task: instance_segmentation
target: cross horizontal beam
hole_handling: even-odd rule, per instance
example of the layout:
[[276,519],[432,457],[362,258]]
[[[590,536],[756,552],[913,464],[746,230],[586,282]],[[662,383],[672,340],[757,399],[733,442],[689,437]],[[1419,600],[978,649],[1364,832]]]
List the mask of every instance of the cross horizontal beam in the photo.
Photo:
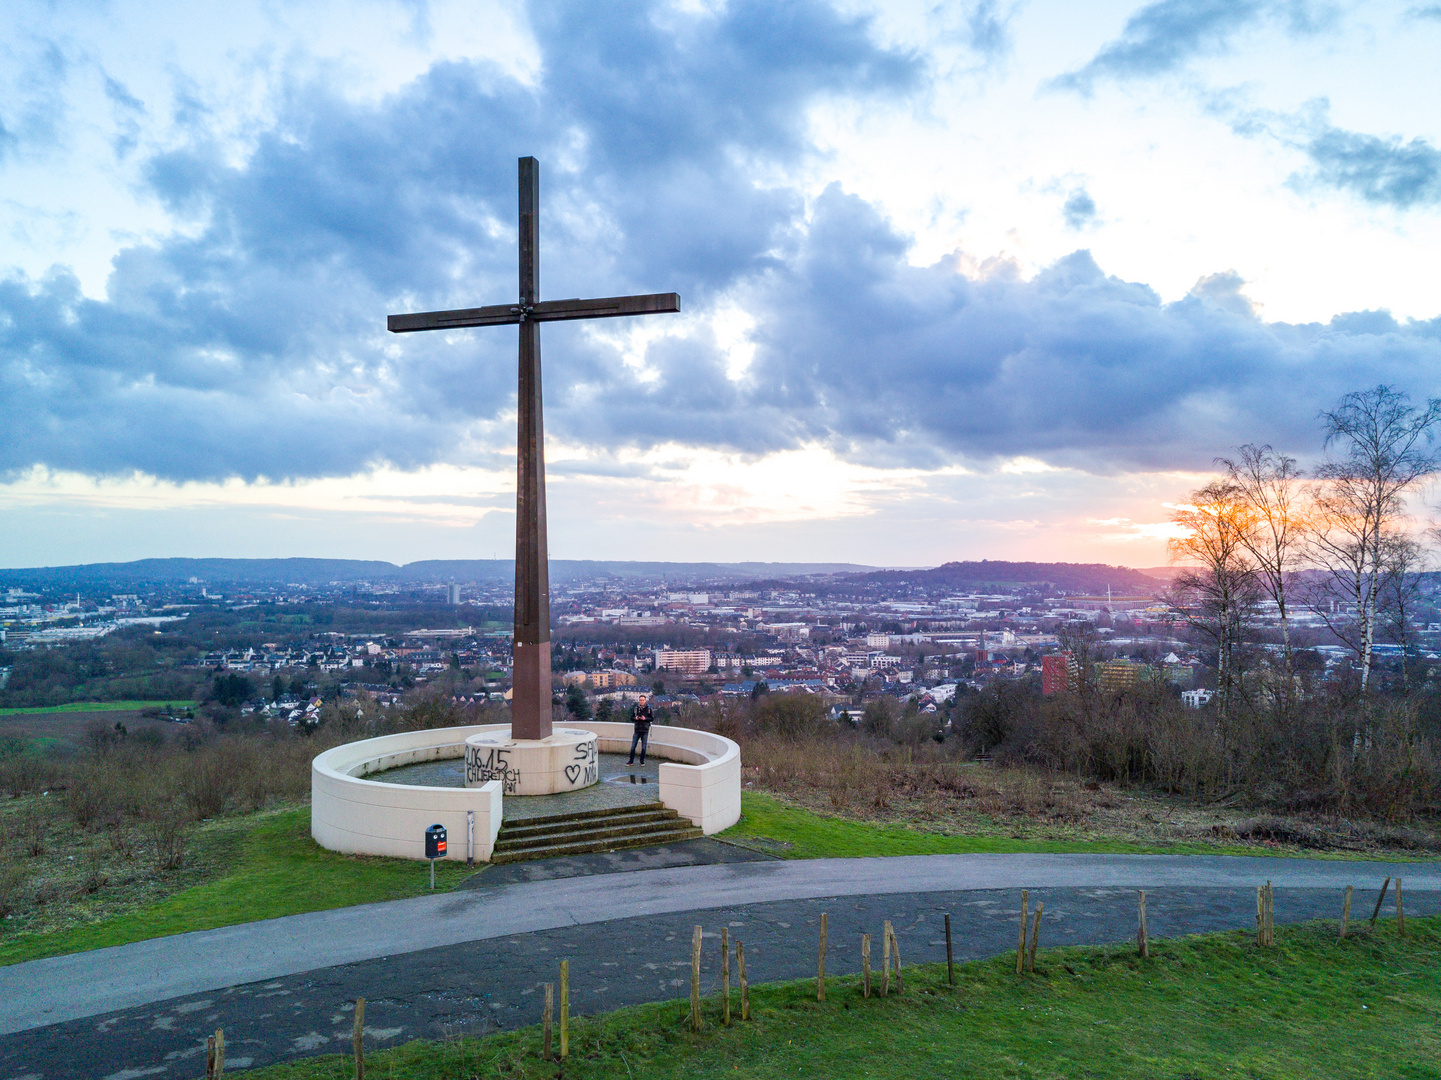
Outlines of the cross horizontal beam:
[[577,299],[537,302],[527,313],[518,305],[497,305],[475,308],[393,315],[387,317],[388,331],[396,333],[520,323],[524,321],[559,321],[680,312],[680,298],[675,292],[606,298]]

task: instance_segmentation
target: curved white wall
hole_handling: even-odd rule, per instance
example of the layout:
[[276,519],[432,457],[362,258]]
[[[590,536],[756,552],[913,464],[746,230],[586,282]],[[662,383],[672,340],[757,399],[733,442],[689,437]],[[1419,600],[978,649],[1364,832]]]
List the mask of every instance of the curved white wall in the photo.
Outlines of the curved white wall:
[[[474,812],[474,860],[488,862],[501,824],[502,795],[499,780],[470,789],[390,784],[362,779],[366,775],[405,764],[463,756],[466,737],[506,729],[509,725],[479,725],[399,733],[346,744],[319,754],[312,763],[312,836],[322,847],[340,852],[424,859],[424,829],[437,822],[448,832],[447,859],[467,859],[467,811]],[[737,743],[705,731],[659,725],[651,727],[649,753],[660,760],[659,800],[710,835],[734,824],[740,817],[740,757]],[[628,753],[632,729],[629,723],[585,722],[568,725],[596,732],[599,752]]]
[[[741,764],[738,743],[718,735],[694,729],[655,725],[650,730],[648,754],[664,761],[659,768],[660,801],[691,821],[709,835],[729,827],[739,821],[741,805]],[[633,725],[623,722],[587,722],[574,725],[594,731],[597,735],[600,752],[629,753]]]

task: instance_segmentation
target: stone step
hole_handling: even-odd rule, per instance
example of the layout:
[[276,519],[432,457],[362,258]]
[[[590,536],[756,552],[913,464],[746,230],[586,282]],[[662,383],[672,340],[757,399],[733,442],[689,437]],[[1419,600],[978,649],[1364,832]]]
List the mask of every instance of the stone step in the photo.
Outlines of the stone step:
[[581,811],[573,811],[542,816],[505,819],[505,825],[509,827],[527,827],[531,825],[564,821],[578,821],[596,818],[635,814],[640,815],[653,813],[658,810],[664,811],[669,809],[657,800],[605,807]]
[[558,815],[547,818],[524,818],[515,823],[503,822],[500,827],[500,839],[532,838],[587,829],[607,829],[659,820],[673,820],[677,818],[676,812],[668,806],[662,806],[658,802],[638,807],[619,807],[611,813],[589,813],[585,816]]
[[497,839],[494,850],[500,851],[551,845],[563,845],[569,843],[632,836],[671,831],[677,827],[692,827],[689,821],[673,815],[651,820],[620,822],[517,836],[502,832]]
[[577,838],[563,843],[550,842],[517,848],[495,849],[490,860],[496,864],[551,857],[620,850],[702,838],[704,832],[683,819],[667,828],[632,832],[627,835],[586,839],[577,834]]

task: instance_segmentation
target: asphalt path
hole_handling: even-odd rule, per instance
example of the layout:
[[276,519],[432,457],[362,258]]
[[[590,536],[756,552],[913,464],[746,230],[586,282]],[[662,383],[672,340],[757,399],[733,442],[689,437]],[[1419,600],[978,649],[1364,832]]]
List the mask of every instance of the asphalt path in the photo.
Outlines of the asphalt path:
[[[1165,856],[969,855],[750,863],[672,868],[493,886],[423,898],[295,916],[0,968],[0,1078],[135,1077],[192,1075],[208,1032],[225,1027],[231,1065],[242,1067],[343,1049],[351,1035],[350,1001],[367,997],[367,1036],[375,1044],[523,1026],[537,1021],[539,987],[554,978],[558,959],[570,959],[573,1010],[582,1014],[685,994],[691,928],[699,923],[715,936],[724,925],[746,943],[748,966],[756,983],[813,974],[816,919],[827,911],[836,973],[856,968],[860,933],[879,934],[882,919],[892,919],[906,962],[942,959],[941,916],[952,912],[959,958],[982,957],[1013,947],[1020,887],[1046,902],[1042,944],[1096,944],[1129,940],[1135,933],[1135,889],[1146,888],[1151,933],[1164,936],[1254,925],[1255,887],[1268,879],[1275,885],[1277,922],[1338,916],[1344,886],[1356,885],[1362,896],[1352,910],[1360,918],[1386,875],[1404,875],[1408,912],[1441,912],[1441,864],[1375,864],[1318,860]],[[707,948],[707,980],[718,975],[718,948]]]

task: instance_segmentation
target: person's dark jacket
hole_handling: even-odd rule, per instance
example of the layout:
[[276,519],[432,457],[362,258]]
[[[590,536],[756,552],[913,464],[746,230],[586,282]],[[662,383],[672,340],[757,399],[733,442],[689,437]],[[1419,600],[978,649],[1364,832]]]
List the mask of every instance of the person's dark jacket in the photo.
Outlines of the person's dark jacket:
[[638,733],[647,733],[653,721],[653,714],[648,704],[637,704],[633,711],[633,723]]

